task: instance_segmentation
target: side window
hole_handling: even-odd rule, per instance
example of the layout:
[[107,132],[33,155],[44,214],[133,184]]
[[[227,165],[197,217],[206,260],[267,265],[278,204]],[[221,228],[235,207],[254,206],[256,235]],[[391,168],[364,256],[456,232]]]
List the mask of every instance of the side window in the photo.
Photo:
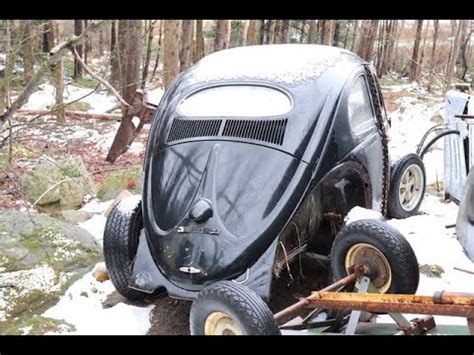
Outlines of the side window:
[[355,81],[348,98],[348,113],[350,125],[355,136],[361,137],[376,127],[375,124],[376,121],[364,76],[359,76]]

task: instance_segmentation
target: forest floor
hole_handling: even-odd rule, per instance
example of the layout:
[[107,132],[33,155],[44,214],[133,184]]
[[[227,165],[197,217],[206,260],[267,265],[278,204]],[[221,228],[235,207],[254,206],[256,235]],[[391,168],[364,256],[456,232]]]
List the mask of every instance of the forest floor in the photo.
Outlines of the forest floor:
[[[31,207],[21,193],[16,176],[34,167],[44,155],[57,156],[80,156],[93,176],[96,183],[100,183],[109,171],[142,164],[149,126],[145,126],[138,138],[131,146],[128,152],[120,157],[113,165],[105,162],[106,155],[118,126],[117,122],[91,120],[69,120],[65,125],[57,126],[53,117],[43,117],[36,120],[34,128],[17,130],[14,141],[18,156],[15,160],[15,168],[0,179],[3,184],[0,199],[0,209],[15,209],[24,210]],[[98,282],[90,272],[71,286],[57,304],[45,312],[44,316],[64,320],[76,328],[71,334],[189,334],[188,317],[191,302],[170,299],[164,295],[155,299],[133,304],[118,295],[110,281]],[[441,141],[425,157],[428,187],[419,215],[402,220],[387,221],[403,233],[414,249],[419,261],[428,271],[434,268],[438,271],[435,276],[429,272],[422,273],[418,293],[430,295],[435,291],[444,290],[474,292],[474,275],[455,271],[454,266],[474,271],[474,265],[465,255],[455,236],[455,229],[445,227],[456,222],[457,205],[452,202],[443,200],[443,150]],[[383,88],[387,109],[392,121],[390,132],[390,153],[393,158],[416,150],[417,144],[427,129],[443,120],[444,98],[430,94],[414,84],[385,82]],[[103,113],[115,104],[113,99],[103,91],[88,97],[88,112]],[[41,90],[34,94],[29,102],[30,108],[41,108],[54,104],[54,93],[49,85],[43,85]],[[105,219],[95,216],[90,220],[79,225],[101,241]],[[82,209],[87,210],[105,211],[112,201],[100,202],[93,198]],[[351,214],[350,218],[374,217],[373,212],[358,208]],[[444,323],[466,323],[462,318],[442,317],[438,320]],[[84,89],[70,86],[70,100],[77,95],[82,95]],[[151,101],[157,104],[162,94],[162,90],[157,90],[151,95]],[[382,316],[378,321],[388,321]]]

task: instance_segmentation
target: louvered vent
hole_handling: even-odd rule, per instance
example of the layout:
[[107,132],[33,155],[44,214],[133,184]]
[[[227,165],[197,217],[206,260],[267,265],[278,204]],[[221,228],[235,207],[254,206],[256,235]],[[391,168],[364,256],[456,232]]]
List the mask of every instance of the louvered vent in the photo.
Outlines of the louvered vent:
[[197,137],[213,137],[218,135],[222,120],[187,120],[175,119],[169,132],[167,140],[167,143],[179,140]]
[[279,120],[226,120],[222,135],[222,136],[229,137],[243,138],[248,139],[264,141],[273,144],[282,145],[284,137],[286,125],[288,120],[286,119]]

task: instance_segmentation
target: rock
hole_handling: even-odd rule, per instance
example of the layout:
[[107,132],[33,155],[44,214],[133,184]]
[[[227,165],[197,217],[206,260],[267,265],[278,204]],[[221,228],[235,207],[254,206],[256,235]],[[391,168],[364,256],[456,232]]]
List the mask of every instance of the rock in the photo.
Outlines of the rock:
[[44,214],[15,211],[4,211],[0,216],[0,284],[10,284],[15,287],[0,288],[0,334],[4,334],[10,331],[14,331],[13,327],[30,318],[36,314],[40,314],[56,303],[70,285],[89,270],[94,265],[102,259],[102,253],[101,248],[92,235],[78,226],[54,218],[48,215]]
[[100,186],[97,195],[100,200],[104,201],[113,199],[117,197],[122,191],[127,190],[134,193],[141,193],[141,179],[142,167],[140,166],[138,167],[133,167],[128,169],[115,171],[109,173]]
[[67,222],[75,224],[81,223],[86,221],[93,217],[94,214],[90,212],[79,210],[66,210],[58,213],[58,217],[62,219]]
[[83,290],[80,294],[80,296],[87,297],[88,297],[88,293],[84,291]]
[[440,266],[435,264],[424,264],[419,267],[420,272],[428,277],[433,278],[441,278],[442,274],[446,271]]
[[81,158],[79,157],[72,157],[61,161],[57,161],[48,160],[38,165],[31,171],[24,174],[21,179],[22,186],[31,203],[33,203],[40,199],[36,204],[40,206],[55,204],[59,210],[81,207],[85,194],[95,193],[96,188],[92,176],[88,172]]
[[121,201],[126,198],[129,197],[133,196],[133,194],[127,190],[122,190],[117,196],[112,203],[107,209],[104,214],[107,217],[115,206]]
[[92,287],[91,290],[92,293],[97,293],[98,291],[99,290],[95,287]]
[[109,278],[108,272],[104,266],[98,266],[93,272],[92,276],[98,281],[101,282],[107,281]]

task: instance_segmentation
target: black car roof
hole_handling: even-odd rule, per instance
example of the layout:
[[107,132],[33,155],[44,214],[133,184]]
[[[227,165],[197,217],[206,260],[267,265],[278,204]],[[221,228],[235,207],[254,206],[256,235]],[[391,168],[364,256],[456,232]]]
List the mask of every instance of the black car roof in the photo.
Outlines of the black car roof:
[[278,83],[288,86],[295,86],[311,80],[315,80],[328,69],[335,66],[354,67],[365,63],[361,58],[349,51],[337,47],[305,44],[279,44],[275,45],[262,45],[238,47],[213,53],[202,59],[185,74],[187,84],[222,81],[254,80]]

